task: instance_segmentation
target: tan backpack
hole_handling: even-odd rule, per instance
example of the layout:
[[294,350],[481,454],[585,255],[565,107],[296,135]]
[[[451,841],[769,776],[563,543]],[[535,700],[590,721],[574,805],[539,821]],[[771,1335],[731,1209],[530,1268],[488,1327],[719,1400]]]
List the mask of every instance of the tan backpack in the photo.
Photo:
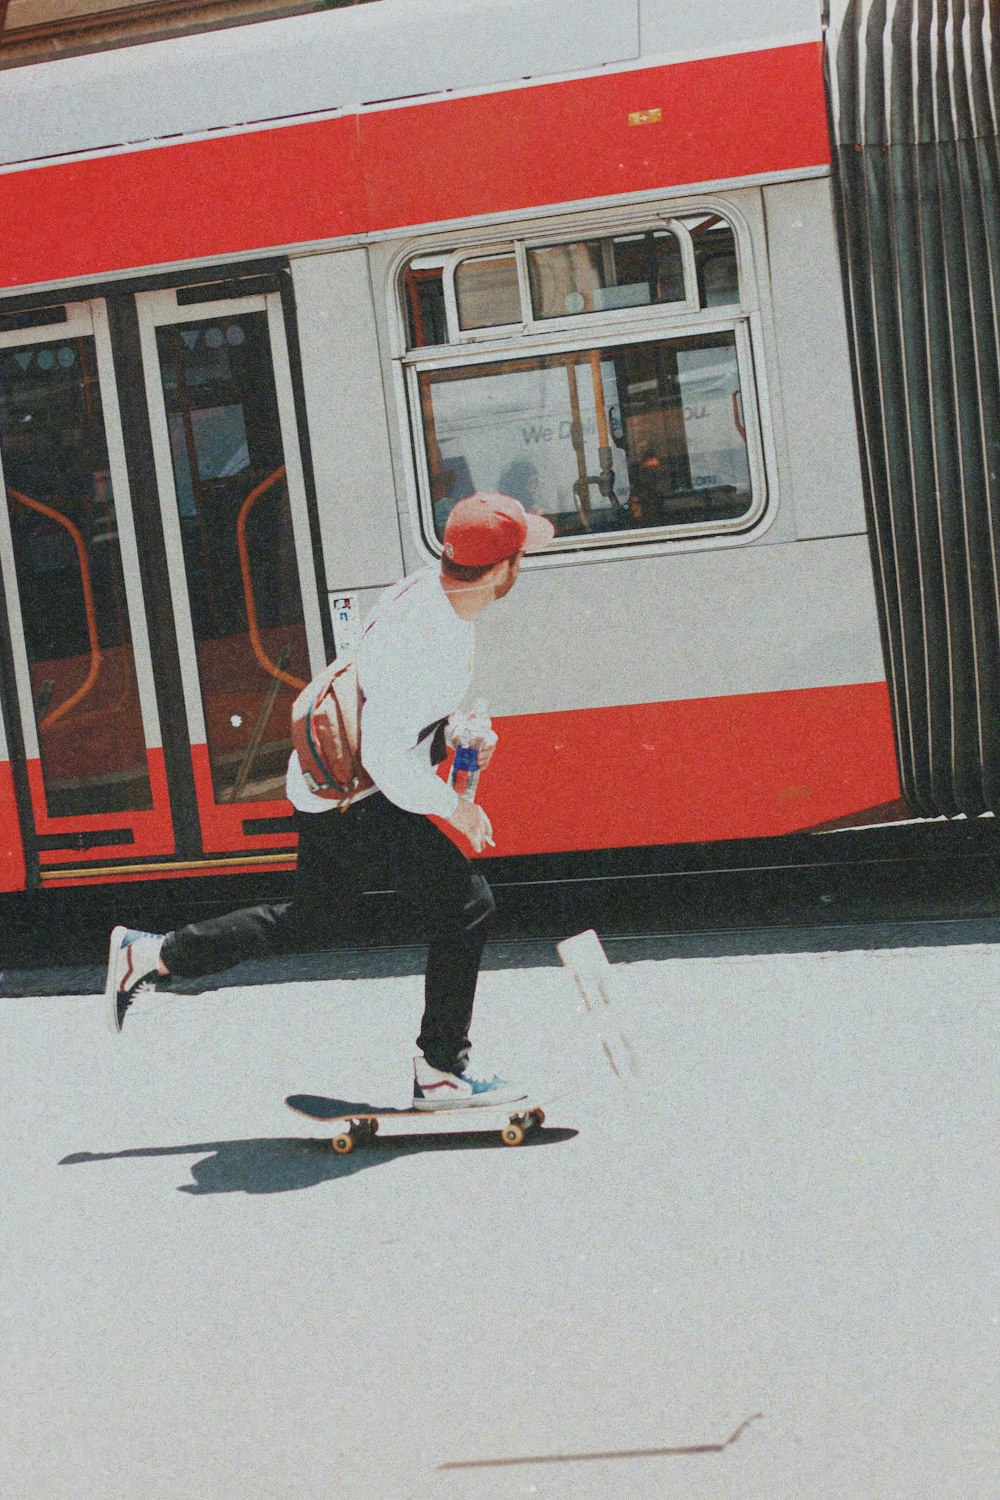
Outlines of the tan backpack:
[[361,763],[361,710],[364,699],[354,659],[346,655],[324,668],[302,691],[293,704],[291,714],[291,738],[307,787],[316,795],[345,810],[358,795],[375,785]]

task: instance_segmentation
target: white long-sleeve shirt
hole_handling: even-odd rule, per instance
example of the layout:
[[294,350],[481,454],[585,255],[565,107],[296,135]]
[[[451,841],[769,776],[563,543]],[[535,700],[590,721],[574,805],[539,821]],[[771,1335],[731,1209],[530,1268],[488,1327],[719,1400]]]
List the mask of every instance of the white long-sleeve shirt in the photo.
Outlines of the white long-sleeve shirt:
[[[428,567],[408,577],[380,596],[369,616],[355,654],[364,698],[361,732],[362,761],[379,790],[403,810],[449,818],[457,803],[457,794],[436,773],[431,763],[432,733],[420,740],[421,733],[457,710],[471,685],[474,658],[474,626],[456,613],[442,587],[437,569]],[[293,751],[286,780],[286,795],[297,809],[307,812],[331,812],[332,803],[309,792]]]

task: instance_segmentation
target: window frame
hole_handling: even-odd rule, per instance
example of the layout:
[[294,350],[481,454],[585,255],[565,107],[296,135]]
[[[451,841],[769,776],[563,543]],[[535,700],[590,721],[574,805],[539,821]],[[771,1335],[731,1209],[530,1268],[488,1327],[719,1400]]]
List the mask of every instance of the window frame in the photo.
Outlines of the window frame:
[[[692,237],[686,227],[677,219],[659,216],[655,222],[642,221],[602,233],[583,233],[525,237],[517,245],[524,270],[527,317],[526,326],[530,332],[544,332],[612,324],[634,323],[640,326],[656,315],[677,316],[705,311],[699,307],[695,258]],[[686,297],[682,300],[638,305],[616,309],[541,317],[536,316],[530,294],[530,278],[527,266],[528,251],[546,249],[598,239],[613,239],[663,229],[671,231],[679,241]]]
[[[640,326],[657,313],[677,316],[708,311],[700,307],[693,237],[681,218],[660,215],[610,230],[523,236],[473,247],[465,246],[442,258],[442,284],[448,328],[452,345],[480,342],[523,333],[553,332],[557,329],[635,322]],[[683,299],[596,311],[540,317],[536,313],[532,301],[528,260],[530,252],[602,239],[610,240],[666,230],[678,240],[686,295]],[[520,321],[465,330],[460,325],[455,277],[462,265],[471,261],[514,256],[522,313]]]
[[514,256],[521,302],[522,314],[525,307],[525,287],[524,272],[515,241],[456,251],[446,259],[442,269],[442,281],[447,327],[453,341],[448,347],[512,336],[522,333],[528,327],[523,318],[515,323],[499,324],[465,330],[461,328],[455,279],[462,265],[469,262]]
[[[670,213],[603,209],[582,216],[572,228],[563,220],[546,233],[537,220],[505,229],[505,236],[464,230],[408,242],[387,265],[386,280],[392,362],[406,442],[407,475],[420,544],[435,561],[443,552],[435,530],[419,375],[428,370],[473,368],[477,365],[515,363],[525,359],[724,333],[733,333],[752,503],[739,518],[555,537],[547,548],[525,560],[531,566],[610,559],[627,554],[643,556],[751,542],[770,526],[777,512],[778,473],[765,366],[767,343],[761,320],[752,232],[736,205],[706,196],[679,203]],[[664,303],[541,319],[534,318],[527,275],[527,249],[633,234],[666,226],[680,233],[687,297],[684,303]],[[524,324],[472,330],[452,343],[408,348],[405,281],[406,268],[415,258],[441,258],[443,277],[463,260],[510,252],[512,242],[517,256],[523,304],[531,316]],[[733,233],[738,274],[739,302],[700,307],[693,240],[681,220],[708,214],[719,216]]]

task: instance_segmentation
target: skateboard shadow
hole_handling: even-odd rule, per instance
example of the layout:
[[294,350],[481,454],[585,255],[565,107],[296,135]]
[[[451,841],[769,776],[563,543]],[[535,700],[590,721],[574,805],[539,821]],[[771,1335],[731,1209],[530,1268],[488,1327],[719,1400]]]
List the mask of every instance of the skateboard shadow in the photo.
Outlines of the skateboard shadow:
[[75,1165],[116,1160],[201,1156],[190,1168],[192,1181],[178,1185],[178,1191],[194,1195],[240,1192],[251,1194],[281,1193],[317,1187],[411,1155],[449,1151],[526,1151],[565,1142],[577,1136],[577,1130],[544,1128],[531,1134],[520,1147],[506,1147],[497,1136],[479,1131],[379,1138],[345,1156],[335,1154],[328,1139],[290,1138],[261,1138],[126,1149],[112,1152],[77,1152],[64,1157],[59,1165]]

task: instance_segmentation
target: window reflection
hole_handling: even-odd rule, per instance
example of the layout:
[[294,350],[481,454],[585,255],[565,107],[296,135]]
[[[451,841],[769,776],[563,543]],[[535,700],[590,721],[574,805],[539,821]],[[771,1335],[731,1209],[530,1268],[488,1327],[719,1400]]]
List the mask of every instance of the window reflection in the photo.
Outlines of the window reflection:
[[436,530],[439,538],[454,502],[475,489],[508,492],[552,519],[560,536],[734,520],[751,510],[752,496],[734,333],[723,333],[635,344],[423,373],[419,377]]
[[527,261],[534,317],[542,319],[683,301],[686,297],[680,243],[671,230],[655,230],[531,249],[527,250]]
[[521,323],[520,294],[515,256],[511,255],[478,257],[461,261],[455,271],[455,288],[459,325],[463,331]]
[[700,306],[705,308],[738,304],[739,300],[739,281],[735,239],[732,228],[718,214],[708,214],[683,221],[692,237]]

